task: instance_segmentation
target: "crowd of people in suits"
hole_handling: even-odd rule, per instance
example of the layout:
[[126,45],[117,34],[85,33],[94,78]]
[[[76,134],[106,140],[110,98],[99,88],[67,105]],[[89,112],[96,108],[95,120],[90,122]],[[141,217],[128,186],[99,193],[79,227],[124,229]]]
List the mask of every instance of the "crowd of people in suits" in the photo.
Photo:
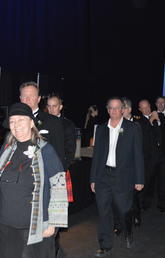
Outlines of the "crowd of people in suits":
[[[157,97],[155,104],[157,109],[151,112],[151,105],[147,99],[140,100],[138,104],[139,116],[132,115],[132,105],[131,100],[127,98],[113,97],[108,100],[107,105],[107,110],[109,117],[109,121],[101,125],[98,119],[99,110],[97,106],[93,105],[89,107],[85,120],[83,140],[83,146],[90,146],[93,139],[93,134],[95,134],[95,139],[90,182],[91,186],[91,190],[95,193],[99,216],[99,222],[98,239],[100,247],[95,254],[96,257],[104,257],[111,254],[113,232],[118,236],[123,230],[126,241],[127,248],[131,248],[133,238],[132,225],[140,226],[142,219],[141,212],[151,208],[155,193],[157,206],[161,213],[165,213],[165,101],[164,97]],[[47,97],[46,110],[40,110],[39,105],[41,98],[38,86],[35,82],[25,82],[20,87],[20,101],[25,107],[21,106],[25,111],[27,106],[31,108],[33,117],[32,119],[42,139],[46,139],[53,147],[57,154],[66,174],[66,184],[71,185],[70,177],[68,170],[75,156],[76,144],[76,135],[75,124],[64,116],[63,111],[63,102],[61,98],[58,94],[52,94]],[[59,248],[58,242],[59,236],[59,230],[56,230],[55,250],[57,255]],[[72,191],[67,187],[68,200],[73,201]],[[28,115],[31,119],[31,114],[29,110]],[[26,116],[25,112],[21,112]]]
[[132,102],[127,98],[121,98],[115,97],[108,100],[107,105],[107,109],[109,116],[108,122],[98,126],[96,132],[94,151],[91,173],[91,190],[96,194],[96,201],[100,218],[99,222],[98,239],[100,247],[96,252],[95,257],[103,257],[111,255],[112,242],[112,231],[118,236],[123,230],[127,248],[131,248],[133,241],[133,224],[140,227],[141,221],[141,212],[150,209],[154,200],[156,199],[156,205],[160,212],[165,213],[165,154],[164,150],[165,146],[165,101],[164,97],[158,97],[155,103],[157,110],[151,111],[151,105],[147,99],[140,100],[138,104],[139,115],[134,116],[132,113]]
[[165,212],[165,188],[164,190],[165,182],[164,174],[165,168],[165,101],[164,97],[158,97],[155,102],[157,110],[151,111],[151,106],[150,102],[146,99],[140,100],[138,104],[138,108],[140,112],[140,116],[132,116],[132,110],[131,101],[127,99],[124,100],[125,106],[124,110],[124,114],[123,114],[125,118],[133,121],[139,124],[141,129],[143,142],[143,151],[145,171],[145,187],[139,197],[139,205],[141,209],[146,210],[150,208],[152,204],[155,191],[157,194],[157,207],[161,212]]

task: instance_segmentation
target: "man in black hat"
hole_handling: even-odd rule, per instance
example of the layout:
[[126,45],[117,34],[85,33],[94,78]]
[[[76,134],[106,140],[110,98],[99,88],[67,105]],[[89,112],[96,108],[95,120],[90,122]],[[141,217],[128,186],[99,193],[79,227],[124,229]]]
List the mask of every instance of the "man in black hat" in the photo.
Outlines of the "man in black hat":
[[41,98],[39,91],[38,85],[34,82],[26,82],[21,85],[19,89],[20,91],[20,98],[21,102],[26,104],[32,108],[33,114],[36,119],[36,125],[41,135],[48,140],[49,143],[53,146],[57,153],[63,165],[64,165],[64,137],[62,124],[60,120],[56,117],[49,114],[41,111],[38,106]]

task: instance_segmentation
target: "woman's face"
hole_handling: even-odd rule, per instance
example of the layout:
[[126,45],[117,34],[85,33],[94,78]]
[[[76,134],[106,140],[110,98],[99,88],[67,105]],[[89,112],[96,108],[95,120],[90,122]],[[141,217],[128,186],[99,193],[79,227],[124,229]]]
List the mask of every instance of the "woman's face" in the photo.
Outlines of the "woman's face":
[[31,139],[31,130],[34,124],[33,120],[30,117],[21,115],[14,115],[9,118],[9,125],[11,132],[18,141],[23,142]]

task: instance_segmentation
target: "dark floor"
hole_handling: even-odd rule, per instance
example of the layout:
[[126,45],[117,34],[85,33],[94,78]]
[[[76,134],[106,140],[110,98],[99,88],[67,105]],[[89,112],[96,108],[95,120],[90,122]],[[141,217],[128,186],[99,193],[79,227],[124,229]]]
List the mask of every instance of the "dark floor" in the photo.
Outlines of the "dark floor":
[[[165,214],[160,213],[154,206],[151,210],[143,212],[143,222],[140,228],[134,228],[134,243],[132,249],[126,249],[124,240],[122,236],[114,237],[114,247],[112,251],[112,255],[107,257],[116,258],[165,258]],[[85,209],[78,213],[71,215],[69,222],[70,226],[68,230],[61,232],[61,237],[60,241],[63,252],[58,255],[59,258],[67,257],[65,258],[90,258],[94,257],[94,254],[97,248],[98,250],[97,235],[97,231],[98,217],[96,208],[94,204],[89,207]]]

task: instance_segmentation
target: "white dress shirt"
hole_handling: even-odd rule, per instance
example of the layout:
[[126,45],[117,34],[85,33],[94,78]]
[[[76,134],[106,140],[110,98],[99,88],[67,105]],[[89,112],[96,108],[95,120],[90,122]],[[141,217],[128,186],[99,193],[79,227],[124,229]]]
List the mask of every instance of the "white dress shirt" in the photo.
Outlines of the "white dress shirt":
[[37,109],[33,111],[33,114],[35,118],[38,114],[39,108],[37,108]]
[[107,162],[106,164],[107,166],[116,167],[116,150],[117,142],[119,134],[121,127],[121,125],[123,121],[123,117],[122,117],[118,124],[115,128],[110,125],[111,119],[109,121],[107,127],[108,125],[109,131],[109,150]]
[[144,115],[144,117],[147,117],[145,118],[150,119],[151,114],[149,115]]

